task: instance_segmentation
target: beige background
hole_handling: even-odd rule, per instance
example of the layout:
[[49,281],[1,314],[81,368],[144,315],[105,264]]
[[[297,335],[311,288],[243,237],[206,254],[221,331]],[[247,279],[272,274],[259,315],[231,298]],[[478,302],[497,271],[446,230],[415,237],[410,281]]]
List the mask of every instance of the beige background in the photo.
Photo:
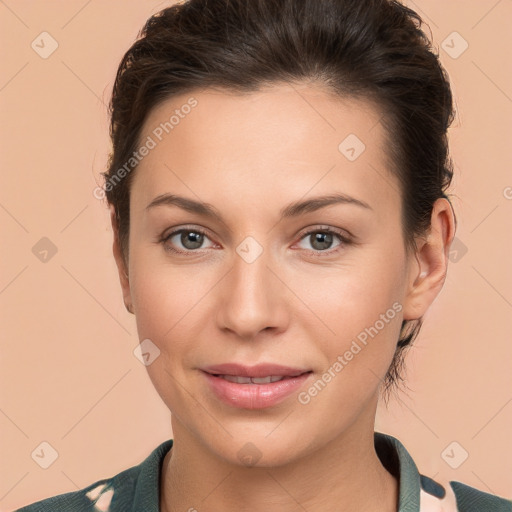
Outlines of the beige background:
[[[39,1],[0,1],[2,64],[0,75],[2,181],[0,191],[1,250],[0,301],[1,312],[0,473],[0,510],[5,511],[51,495],[75,490],[141,462],[157,444],[171,437],[170,414],[152,387],[144,367],[132,353],[138,342],[133,318],[124,309],[111,250],[111,235],[106,207],[92,195],[109,150],[106,108],[117,65],[145,20],[170,2],[111,0]],[[512,120],[512,77],[510,64],[512,4],[511,0],[417,0],[406,4],[417,9],[431,26],[436,46],[450,75],[456,96],[458,116],[451,131],[452,152],[456,165],[453,202],[460,222],[446,286],[427,316],[421,334],[408,358],[408,394],[379,411],[376,428],[399,438],[412,454],[421,472],[435,478],[455,480],[512,498],[512,356],[512,272],[510,263],[512,203],[511,146]],[[58,452],[58,458],[46,469],[39,467],[40,457],[30,455],[45,441]],[[58,42],[58,49],[45,60],[30,46],[33,40],[39,53],[52,47],[48,36],[38,36],[45,30]],[[456,469],[449,467],[462,459],[464,449],[470,456]],[[458,58],[465,42],[452,32],[457,31],[470,46]],[[53,255],[48,241],[47,237],[58,251]]]

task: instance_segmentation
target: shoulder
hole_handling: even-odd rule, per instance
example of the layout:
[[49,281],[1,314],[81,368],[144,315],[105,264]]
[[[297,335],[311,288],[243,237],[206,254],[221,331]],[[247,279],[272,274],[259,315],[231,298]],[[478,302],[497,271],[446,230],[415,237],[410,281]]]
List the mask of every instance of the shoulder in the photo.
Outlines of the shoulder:
[[137,505],[142,505],[142,509],[148,512],[158,512],[159,476],[162,462],[165,455],[172,446],[172,439],[164,442],[154,449],[144,461],[121,472],[110,478],[99,480],[82,489],[62,494],[38,501],[18,509],[14,512],[127,512],[140,509]]
[[375,432],[374,438],[376,451],[385,467],[399,479],[399,492],[400,512],[415,510],[419,512],[512,512],[512,501],[503,497],[483,491],[460,482],[441,479],[436,480],[420,473],[414,461],[404,445],[396,438],[390,435],[379,432]]
[[96,512],[109,510],[115,489],[116,495],[125,497],[133,495],[134,485],[137,479],[138,466],[133,467],[118,474],[111,478],[97,481],[84,488],[77,491],[65,493],[41,500],[21,508],[14,512]]
[[479,512],[483,511],[494,512],[512,512],[512,501],[494,494],[488,493],[460,482],[454,481],[449,481],[450,485],[454,492],[456,499],[459,512]]

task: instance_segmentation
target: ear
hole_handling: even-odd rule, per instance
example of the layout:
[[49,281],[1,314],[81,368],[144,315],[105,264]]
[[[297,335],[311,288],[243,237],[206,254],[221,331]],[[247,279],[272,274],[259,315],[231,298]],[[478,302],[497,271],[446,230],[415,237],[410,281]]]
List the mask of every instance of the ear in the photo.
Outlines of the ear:
[[449,251],[455,232],[455,221],[452,207],[448,200],[440,197],[434,204],[431,219],[431,226],[428,235],[417,241],[417,248],[412,258],[416,259],[409,265],[408,286],[404,302],[404,320],[413,320],[421,318],[426,312],[443,287],[447,272]]
[[134,314],[128,273],[128,269],[122,253],[119,235],[119,229],[116,214],[113,205],[110,205],[110,214],[113,233],[113,253],[118,270],[119,277],[122,290],[124,303],[126,308],[130,313]]

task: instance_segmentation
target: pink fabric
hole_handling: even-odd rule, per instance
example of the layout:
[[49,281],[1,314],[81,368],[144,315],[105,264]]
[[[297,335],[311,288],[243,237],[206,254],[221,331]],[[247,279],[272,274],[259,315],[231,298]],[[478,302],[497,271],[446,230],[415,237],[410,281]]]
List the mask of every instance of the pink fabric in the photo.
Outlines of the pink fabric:
[[420,512],[459,512],[456,503],[456,498],[453,490],[450,484],[442,482],[442,484],[446,491],[446,496],[442,499],[438,498],[428,493],[422,489],[420,489]]

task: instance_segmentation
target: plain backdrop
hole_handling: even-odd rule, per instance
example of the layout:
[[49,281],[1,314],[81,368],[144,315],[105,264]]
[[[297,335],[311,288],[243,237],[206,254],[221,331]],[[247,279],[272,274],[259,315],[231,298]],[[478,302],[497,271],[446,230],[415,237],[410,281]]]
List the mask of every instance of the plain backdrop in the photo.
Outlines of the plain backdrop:
[[[0,508],[3,512],[58,493],[73,491],[139,463],[162,441],[172,437],[169,412],[154,390],[145,369],[133,353],[138,343],[134,318],[125,311],[111,249],[111,232],[106,204],[93,196],[109,152],[107,105],[118,63],[149,16],[171,3],[142,0],[97,0],[49,1],[7,0],[0,2],[1,63],[0,73],[1,147],[0,227],[1,231],[0,304],[1,309],[0,412]],[[458,115],[449,133],[456,174],[451,192],[459,224],[445,287],[425,318],[423,329],[407,359],[407,392],[379,410],[375,429],[398,437],[413,456],[421,472],[434,478],[457,480],[506,497],[512,496],[512,368],[512,269],[511,262],[512,204],[511,148],[512,119],[512,72],[510,64],[512,4],[511,0],[419,0],[406,2],[421,14],[432,30],[434,45],[452,80]]]

